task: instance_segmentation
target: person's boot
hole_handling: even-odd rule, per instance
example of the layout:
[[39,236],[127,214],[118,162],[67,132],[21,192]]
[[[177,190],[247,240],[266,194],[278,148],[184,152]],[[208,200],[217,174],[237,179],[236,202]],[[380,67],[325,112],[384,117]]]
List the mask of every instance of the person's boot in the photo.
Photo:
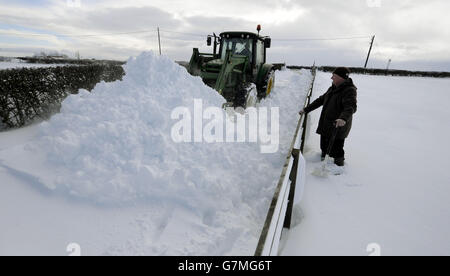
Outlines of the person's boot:
[[321,161],[324,161],[326,156],[326,154],[327,153],[323,152],[321,154]]
[[343,157],[339,158],[335,158],[334,161],[334,162],[336,165],[341,167],[344,166],[344,162],[345,158]]

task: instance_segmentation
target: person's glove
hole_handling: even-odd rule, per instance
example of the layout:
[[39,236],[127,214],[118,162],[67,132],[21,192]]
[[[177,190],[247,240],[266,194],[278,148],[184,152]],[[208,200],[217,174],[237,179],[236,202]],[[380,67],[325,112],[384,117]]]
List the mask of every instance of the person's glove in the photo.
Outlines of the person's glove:
[[346,121],[341,119],[337,119],[335,122],[336,128],[345,126],[346,125]]

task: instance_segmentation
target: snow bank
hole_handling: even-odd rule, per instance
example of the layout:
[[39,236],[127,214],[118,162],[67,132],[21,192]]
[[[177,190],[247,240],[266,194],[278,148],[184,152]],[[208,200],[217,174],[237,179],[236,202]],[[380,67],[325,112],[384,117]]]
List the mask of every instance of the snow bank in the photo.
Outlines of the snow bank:
[[[93,247],[89,249],[90,254],[186,254],[253,254],[264,219],[284,162],[289,144],[298,118],[297,113],[306,92],[310,75],[289,71],[277,72],[277,83],[272,96],[262,102],[261,106],[276,106],[280,108],[280,150],[272,154],[261,154],[259,143],[175,143],[171,136],[171,130],[176,121],[171,119],[171,113],[177,107],[184,106],[194,115],[194,99],[202,99],[204,107],[221,107],[225,100],[214,90],[204,85],[200,78],[189,75],[186,70],[165,57],[161,57],[149,52],[129,60],[125,66],[126,74],[122,81],[98,84],[91,93],[81,90],[79,94],[69,96],[62,104],[61,112],[40,125],[37,136],[26,145],[0,151],[0,166],[14,176],[20,176],[28,182],[55,195],[112,208],[139,206],[152,211],[136,219],[137,229],[127,231],[135,236],[127,245],[122,240],[108,239],[104,246],[95,243],[105,238],[86,238]],[[118,229],[128,228],[121,224]]]
[[155,200],[162,201],[173,200],[181,204],[186,204],[198,210],[211,210],[211,206],[227,200],[218,200],[222,198],[239,201],[240,181],[233,176],[228,177],[229,171],[238,171],[243,164],[241,156],[253,156],[256,160],[254,146],[241,146],[241,151],[231,150],[218,144],[190,143],[174,143],[171,137],[171,128],[175,122],[170,117],[172,110],[182,105],[193,110],[193,99],[202,99],[205,106],[220,106],[225,101],[218,93],[204,85],[200,78],[191,77],[184,69],[165,57],[160,57],[150,53],[143,53],[139,57],[130,59],[125,67],[126,75],[122,81],[111,83],[100,83],[91,93],[81,90],[79,94],[68,97],[63,103],[61,111],[48,122],[42,124],[39,142],[29,146],[29,149],[45,149],[47,166],[56,169],[58,176],[44,184],[49,188],[55,191],[77,196],[98,203],[129,203],[138,200]]

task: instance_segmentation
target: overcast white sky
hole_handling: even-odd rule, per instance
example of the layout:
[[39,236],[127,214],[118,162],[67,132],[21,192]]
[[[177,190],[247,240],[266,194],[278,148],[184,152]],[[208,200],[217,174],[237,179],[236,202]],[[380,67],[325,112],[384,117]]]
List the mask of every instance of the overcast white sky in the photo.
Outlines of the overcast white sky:
[[[147,0],[96,0],[21,0],[11,1],[0,0],[0,55],[11,56],[29,55],[44,49],[72,53],[79,51],[82,57],[116,59],[124,60],[145,50],[158,50],[156,31],[158,25],[161,29],[163,53],[176,60],[189,60],[193,48],[198,47],[202,51],[211,52],[210,48],[206,47],[206,34],[230,30],[255,31],[257,23],[263,26],[262,34],[272,36],[272,47],[267,54],[270,62],[285,62],[292,65],[310,65],[315,61],[320,65],[363,66],[368,51],[371,35],[377,35],[368,67],[385,68],[388,60],[392,59],[391,68],[426,70],[450,70],[450,18],[447,14],[450,9],[450,0],[398,0],[394,1],[380,0],[263,0],[256,1],[244,0]],[[297,40],[302,39],[342,38],[365,37],[351,40]]]

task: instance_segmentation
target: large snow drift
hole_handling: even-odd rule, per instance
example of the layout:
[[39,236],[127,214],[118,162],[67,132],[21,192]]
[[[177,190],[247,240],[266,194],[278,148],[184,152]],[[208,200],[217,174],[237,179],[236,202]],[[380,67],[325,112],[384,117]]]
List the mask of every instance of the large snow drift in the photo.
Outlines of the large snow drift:
[[[193,99],[201,98],[207,106],[220,106],[223,101],[220,95],[203,85],[200,79],[189,76],[184,69],[167,58],[160,58],[148,52],[136,58],[130,59],[125,67],[126,75],[122,81],[111,83],[100,83],[91,93],[81,90],[79,94],[68,97],[63,103],[61,113],[56,115],[48,122],[42,124],[39,140],[26,148],[31,151],[44,149],[46,165],[52,169],[52,173],[43,176],[43,184],[52,190],[103,203],[126,203],[141,199],[176,200],[183,204],[192,203],[198,211],[198,205],[206,204],[208,197],[202,191],[213,191],[213,194],[222,194],[233,190],[233,186],[223,187],[225,180],[221,180],[220,176],[226,173],[227,155],[224,150],[216,145],[208,145],[189,143],[177,144],[172,141],[171,128],[174,122],[170,117],[172,110],[179,106],[193,107]],[[216,173],[211,173],[215,164],[219,164]],[[207,210],[210,206],[200,208]]]
[[[122,81],[98,84],[91,93],[81,90],[78,95],[71,95],[63,102],[61,112],[39,126],[37,133],[29,143],[0,151],[0,166],[10,174],[48,191],[53,195],[61,195],[66,198],[109,208],[133,208],[139,204],[139,214],[144,209],[152,210],[152,215],[139,216],[139,224],[152,225],[164,220],[160,226],[145,228],[130,246],[124,246],[122,240],[113,238],[107,241],[108,247],[96,244],[95,238],[85,235],[93,246],[87,248],[87,254],[252,254],[276,183],[298,118],[296,113],[304,99],[310,75],[289,71],[279,72],[282,81],[274,90],[274,97],[263,101],[261,106],[280,106],[280,150],[272,154],[261,154],[259,143],[175,143],[170,134],[175,121],[171,119],[171,113],[176,107],[184,106],[194,114],[194,99],[202,99],[204,107],[221,107],[224,100],[217,92],[204,85],[200,78],[190,76],[186,70],[165,57],[159,57],[150,52],[129,60],[125,67],[126,75]],[[183,229],[187,231],[182,237],[175,233]],[[166,230],[168,224],[172,230]],[[153,237],[149,243],[148,236]]]

